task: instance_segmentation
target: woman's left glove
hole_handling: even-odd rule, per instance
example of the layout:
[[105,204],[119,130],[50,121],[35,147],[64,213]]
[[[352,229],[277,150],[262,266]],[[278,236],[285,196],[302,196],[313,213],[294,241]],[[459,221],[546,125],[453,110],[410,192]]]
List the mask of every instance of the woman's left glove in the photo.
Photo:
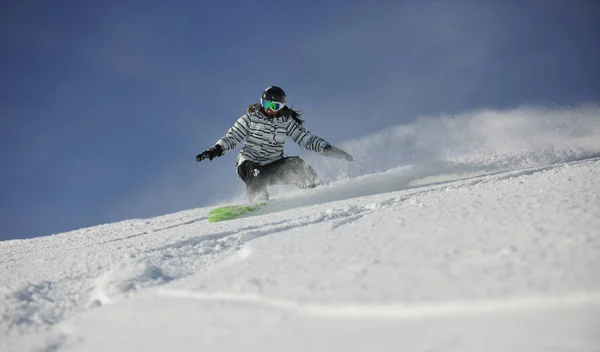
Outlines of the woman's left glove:
[[216,157],[223,155],[223,149],[221,145],[217,144],[216,145],[212,147],[207,149],[200,154],[196,156],[196,161],[199,162],[203,160],[209,158],[207,159],[211,160]]
[[344,159],[348,161],[353,161],[353,157],[348,153],[338,148],[337,148],[330,145],[322,149],[323,150],[322,155],[329,157],[333,157],[339,159]]

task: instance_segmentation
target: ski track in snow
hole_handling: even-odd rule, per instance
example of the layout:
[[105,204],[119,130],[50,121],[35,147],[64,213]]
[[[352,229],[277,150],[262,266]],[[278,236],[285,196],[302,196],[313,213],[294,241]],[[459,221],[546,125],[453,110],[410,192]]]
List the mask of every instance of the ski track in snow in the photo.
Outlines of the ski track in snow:
[[[393,173],[384,173],[330,185],[283,201],[276,210],[268,206],[247,217],[227,222],[208,224],[206,215],[211,208],[196,209],[150,219],[141,219],[94,227],[41,238],[0,243],[0,268],[2,272],[0,291],[0,349],[5,350],[36,334],[52,336],[45,340],[43,350],[52,351],[68,346],[68,329],[60,327],[52,334],[54,326],[84,312],[101,309],[106,305],[117,304],[137,293],[157,286],[156,295],[170,298],[189,299],[205,302],[227,302],[235,304],[252,304],[318,318],[377,319],[419,319],[565,308],[600,306],[599,280],[586,289],[580,285],[578,292],[567,291],[518,297],[513,299],[491,298],[480,300],[452,300],[436,302],[370,303],[368,298],[363,303],[334,304],[323,298],[323,303],[303,302],[305,296],[283,298],[269,295],[220,291],[198,290],[181,289],[167,284],[203,271],[208,271],[244,255],[245,244],[256,239],[323,225],[332,233],[356,225],[368,216],[402,205],[427,208],[422,198],[432,194],[482,186],[499,187],[501,181],[511,180],[520,185],[522,177],[558,174],[568,168],[588,167],[594,170],[599,168],[599,157],[572,162],[472,176],[456,176],[448,181],[438,178],[433,184],[401,183],[384,195],[380,184],[393,183],[397,176]],[[573,237],[563,241],[588,241],[590,251],[598,251],[598,238],[581,239]],[[508,247],[491,254],[498,256],[510,255],[520,249]],[[475,262],[490,254],[474,252],[465,257]],[[549,253],[556,244],[539,239],[539,246],[550,246]],[[400,227],[405,219],[398,215],[393,226]],[[600,200],[598,189],[588,196]],[[500,188],[497,197],[509,197]],[[450,258],[457,254],[450,251],[445,256]],[[540,205],[530,204],[532,212]],[[447,270],[452,272],[452,264],[449,260]],[[365,187],[349,188],[359,183]],[[484,220],[473,218],[474,222]]]
[[492,314],[507,314],[534,311],[556,310],[583,307],[600,306],[600,291],[570,293],[566,295],[515,297],[507,299],[426,303],[416,304],[343,304],[303,304],[296,301],[267,297],[255,294],[210,293],[173,289],[160,289],[157,293],[161,296],[176,298],[191,299],[208,302],[213,301],[221,302],[246,303],[287,310],[300,315],[320,318],[349,319],[425,319],[442,318],[456,316],[470,316]]

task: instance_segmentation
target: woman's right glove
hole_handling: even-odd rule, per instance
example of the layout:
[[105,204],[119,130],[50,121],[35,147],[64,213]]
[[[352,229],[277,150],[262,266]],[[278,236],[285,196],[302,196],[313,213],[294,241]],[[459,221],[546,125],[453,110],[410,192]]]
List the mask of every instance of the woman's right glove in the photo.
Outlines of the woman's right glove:
[[223,150],[221,145],[217,144],[216,145],[210,148],[209,148],[196,156],[196,161],[199,162],[203,160],[208,158],[210,160],[223,154]]
[[333,157],[339,159],[344,159],[348,161],[353,161],[353,157],[348,153],[338,148],[337,148],[330,145],[322,149],[323,150],[322,155],[329,157]]

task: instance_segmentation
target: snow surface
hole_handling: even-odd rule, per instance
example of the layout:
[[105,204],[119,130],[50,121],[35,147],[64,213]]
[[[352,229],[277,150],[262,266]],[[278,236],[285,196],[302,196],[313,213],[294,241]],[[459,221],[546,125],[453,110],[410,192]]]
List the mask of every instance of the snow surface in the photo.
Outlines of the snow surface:
[[[458,142],[449,126],[463,123],[458,119],[443,122],[449,137],[436,142],[456,152],[372,174],[354,175],[310,191],[285,193],[285,198],[241,219],[209,224],[206,216],[213,207],[195,209],[153,218],[123,221],[40,238],[0,242],[0,351],[198,351],[400,351],[600,351],[600,116],[596,111],[562,114],[571,122],[567,134],[554,135],[562,117],[549,118],[526,138],[504,137],[495,145],[489,140],[498,137],[475,121],[482,115],[469,119],[463,134],[476,129],[478,138],[468,135]],[[480,119],[497,132],[507,130],[499,119],[523,132],[529,120],[509,112]],[[353,144],[365,147],[374,140],[368,137]],[[430,121],[408,126],[414,132]],[[407,132],[403,126],[385,136]]]

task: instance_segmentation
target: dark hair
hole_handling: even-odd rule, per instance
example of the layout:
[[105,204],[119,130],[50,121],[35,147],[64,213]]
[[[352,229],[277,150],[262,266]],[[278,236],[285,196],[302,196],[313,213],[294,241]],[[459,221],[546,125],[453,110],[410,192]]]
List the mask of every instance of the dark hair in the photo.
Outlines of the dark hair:
[[[302,114],[299,110],[295,110],[286,106],[284,106],[281,110],[280,109],[274,117],[290,117],[294,119],[298,124],[302,125],[304,122],[304,120],[300,118]],[[258,111],[265,113],[264,108],[259,104],[252,104],[248,106],[247,112],[250,113]]]

